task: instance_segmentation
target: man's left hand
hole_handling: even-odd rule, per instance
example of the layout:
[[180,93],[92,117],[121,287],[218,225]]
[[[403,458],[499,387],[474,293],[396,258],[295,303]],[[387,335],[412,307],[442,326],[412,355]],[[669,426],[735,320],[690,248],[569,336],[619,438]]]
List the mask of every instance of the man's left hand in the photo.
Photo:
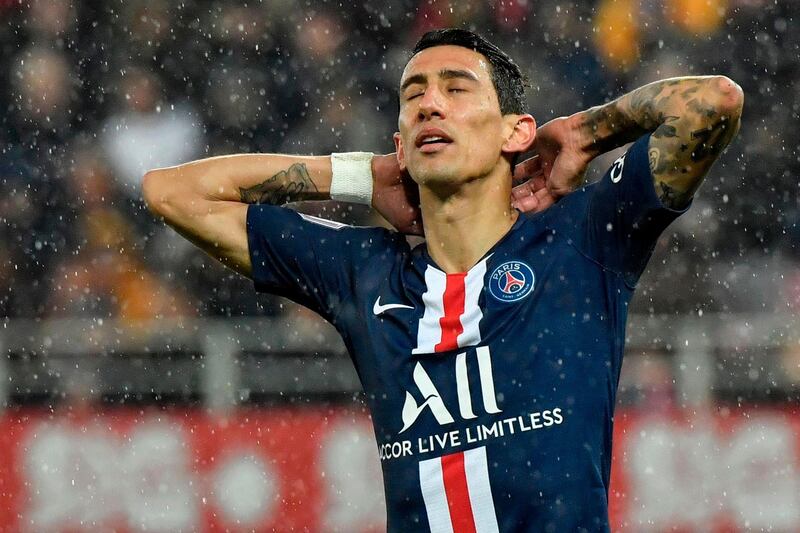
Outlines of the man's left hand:
[[550,206],[561,197],[575,190],[583,184],[586,170],[593,156],[582,148],[585,144],[581,137],[582,133],[571,117],[561,117],[550,121],[539,128],[532,149],[537,155],[518,164],[514,173],[515,182],[526,181],[512,190],[513,205],[523,211],[540,211]]
[[542,211],[554,204],[557,199],[547,188],[541,165],[541,157],[537,155],[517,164],[514,169],[514,183],[520,183],[512,189],[512,207],[516,208],[523,212],[537,212]]

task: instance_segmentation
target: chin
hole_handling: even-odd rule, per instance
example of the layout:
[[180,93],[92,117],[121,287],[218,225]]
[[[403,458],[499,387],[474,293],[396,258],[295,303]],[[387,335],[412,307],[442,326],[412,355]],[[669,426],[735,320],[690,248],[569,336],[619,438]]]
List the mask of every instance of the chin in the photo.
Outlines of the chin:
[[421,185],[432,184],[451,183],[458,180],[459,173],[457,168],[453,165],[442,162],[430,161],[425,161],[420,164],[415,165],[414,169],[409,168],[409,172],[415,182]]
[[417,184],[430,187],[433,186],[447,184],[454,184],[458,182],[458,178],[449,174],[438,171],[424,171],[416,175],[418,176],[413,179]]

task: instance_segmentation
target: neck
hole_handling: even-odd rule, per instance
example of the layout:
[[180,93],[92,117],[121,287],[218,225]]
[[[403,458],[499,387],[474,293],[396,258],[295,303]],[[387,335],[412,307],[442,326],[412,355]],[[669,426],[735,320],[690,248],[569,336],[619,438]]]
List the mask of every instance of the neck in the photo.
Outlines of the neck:
[[511,229],[519,214],[510,204],[511,176],[506,172],[499,172],[492,175],[466,182],[455,190],[440,192],[423,185],[420,186],[420,198],[427,249],[432,259],[447,273],[466,272]]

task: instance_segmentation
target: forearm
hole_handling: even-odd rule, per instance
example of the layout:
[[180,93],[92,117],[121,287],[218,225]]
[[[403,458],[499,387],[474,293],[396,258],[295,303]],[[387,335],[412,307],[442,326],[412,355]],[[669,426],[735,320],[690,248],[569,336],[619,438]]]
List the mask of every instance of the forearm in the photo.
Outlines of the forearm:
[[247,204],[266,203],[277,205],[292,201],[325,199],[329,197],[331,177],[330,157],[309,157],[255,154],[243,154],[209,158],[167,168],[152,170],[145,175],[143,181],[143,194],[149,208],[182,235],[214,257],[243,274],[250,275],[251,270],[246,229]]
[[738,132],[744,100],[741,88],[725,76],[673,78],[649,84],[605,105],[595,107],[569,118],[574,121],[579,147],[589,159],[634,140],[645,133],[652,132],[648,148],[649,163],[658,195],[665,204],[674,208],[681,208],[687,205],[715,161]]
[[[720,123],[725,124],[730,138],[738,127],[739,116],[736,112],[735,96],[741,92],[733,82],[723,76],[698,76],[666,79],[648,84],[604,105],[594,107],[569,117],[575,121],[581,133],[582,149],[594,157],[630,142],[649,132],[653,132],[655,137],[678,137],[681,131],[693,132],[704,129],[712,129]],[[713,141],[710,146],[704,142],[704,149],[714,149]]]
[[145,179],[145,194],[149,203],[157,203],[169,197],[173,201],[209,200],[279,205],[295,201],[328,199],[331,179],[331,165],[329,156],[291,156],[272,154],[238,154],[208,158],[149,172]]

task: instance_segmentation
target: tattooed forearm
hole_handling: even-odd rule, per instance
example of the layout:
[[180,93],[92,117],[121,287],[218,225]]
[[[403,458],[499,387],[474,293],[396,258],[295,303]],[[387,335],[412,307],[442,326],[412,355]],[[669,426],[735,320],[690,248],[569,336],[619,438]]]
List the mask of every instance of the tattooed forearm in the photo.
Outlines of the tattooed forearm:
[[585,133],[590,139],[588,149],[597,155],[607,152],[632,140],[645,133],[646,131],[626,115],[615,105],[606,105],[592,108],[584,113],[582,127]]
[[[658,84],[653,84],[645,86],[608,104],[591,108],[583,113],[582,129],[589,140],[587,149],[597,154],[604,153],[634,140],[646,133],[654,130],[663,124],[676,121],[678,117],[665,111],[663,91],[667,87],[674,87],[680,80],[667,80]],[[668,134],[669,130],[664,130],[661,134]]]
[[741,89],[729,79],[719,76],[675,78],[649,84],[605,105],[592,108],[580,114],[585,150],[594,155],[605,152],[634,140],[646,132],[652,132],[650,140],[649,160],[657,191],[664,203],[673,207],[681,207],[689,201],[713,163],[735,135],[739,126],[743,100]]
[[262,204],[281,205],[289,202],[324,199],[324,195],[320,193],[309,175],[305,164],[295,163],[286,170],[281,171],[259,184],[248,188],[239,188],[241,201],[250,204]]

